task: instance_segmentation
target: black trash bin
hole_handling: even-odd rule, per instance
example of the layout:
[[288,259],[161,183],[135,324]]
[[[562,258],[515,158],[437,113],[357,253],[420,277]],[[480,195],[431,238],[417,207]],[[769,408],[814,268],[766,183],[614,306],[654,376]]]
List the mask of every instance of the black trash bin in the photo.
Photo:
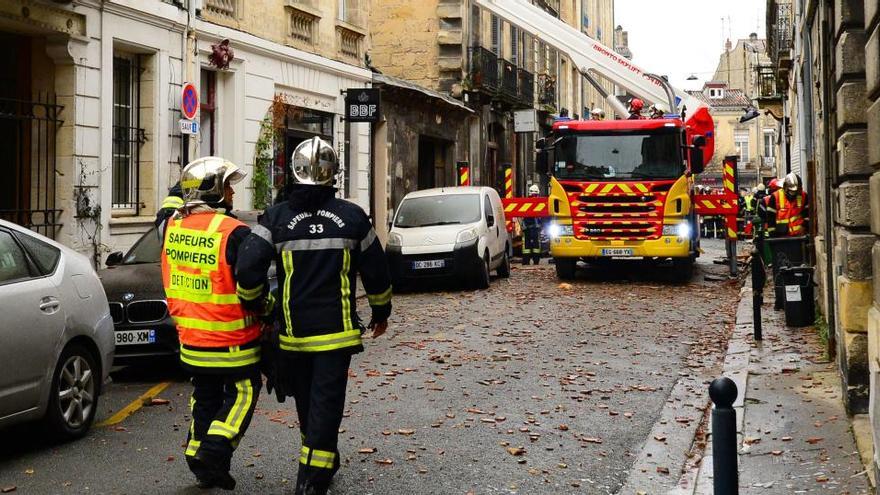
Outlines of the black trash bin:
[[782,268],[802,265],[806,260],[806,237],[786,237],[782,238],[771,238],[765,240],[771,251],[771,261],[773,273],[775,296],[775,309],[779,310],[784,309],[785,297],[785,291],[782,279],[779,273]]
[[813,325],[815,321],[815,309],[813,275],[813,268],[809,266],[797,266],[780,268],[780,278],[783,283],[785,319],[786,325],[792,327],[803,327]]

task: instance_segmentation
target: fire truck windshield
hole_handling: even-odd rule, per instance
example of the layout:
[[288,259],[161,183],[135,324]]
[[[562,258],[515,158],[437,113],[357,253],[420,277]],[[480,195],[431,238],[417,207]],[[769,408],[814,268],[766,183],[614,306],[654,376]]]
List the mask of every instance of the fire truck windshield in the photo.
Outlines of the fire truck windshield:
[[672,129],[647,132],[612,132],[565,135],[555,142],[553,173],[560,180],[610,180],[669,179],[680,177],[686,169],[681,152],[679,133]]

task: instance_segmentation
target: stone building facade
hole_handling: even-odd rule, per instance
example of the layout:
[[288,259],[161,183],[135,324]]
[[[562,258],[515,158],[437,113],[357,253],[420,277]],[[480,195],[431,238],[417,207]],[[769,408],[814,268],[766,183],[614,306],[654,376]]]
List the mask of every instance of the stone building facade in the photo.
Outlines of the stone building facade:
[[[815,170],[815,183],[808,190],[815,193],[814,224],[819,305],[829,329],[829,351],[836,356],[845,390],[845,400],[850,413],[869,413],[874,435],[874,445],[880,445],[880,285],[876,282],[880,273],[880,81],[880,6],[876,0],[768,0],[768,33],[780,94],[779,103],[790,118],[788,132],[800,140],[791,153],[798,153],[807,170]],[[880,458],[875,447],[874,470],[880,466]]]
[[[157,208],[188,158],[219,154],[251,171],[249,180],[237,185],[236,208],[249,209],[253,206],[255,150],[264,139],[261,127],[272,107],[283,107],[282,129],[266,157],[268,181],[283,182],[285,156],[299,139],[318,134],[334,142],[346,162],[346,175],[341,187],[347,197],[369,208],[369,127],[365,124],[346,124],[343,120],[344,100],[340,90],[371,85],[372,76],[363,59],[370,45],[366,24],[370,6],[368,0],[203,0],[198,11],[183,2],[152,0],[11,0],[0,2],[0,36],[15,55],[9,69],[0,78],[0,150],[18,150],[0,157],[0,169],[11,179],[0,185],[0,217],[25,225],[93,257],[97,267],[107,252],[127,249],[151,224]],[[182,83],[193,82],[202,96],[197,118],[202,131],[184,146],[179,124]],[[236,55],[228,69],[218,70],[209,62],[212,46],[227,38]]]
[[[554,119],[564,108],[570,117],[584,117],[593,106],[606,106],[598,93],[585,82],[571,62],[541,41],[476,6],[470,0],[372,0],[371,17],[371,59],[373,66],[384,74],[418,84],[432,91],[450,95],[464,103],[476,113],[468,122],[469,130],[463,160],[470,166],[472,183],[496,187],[503,193],[504,168],[514,169],[514,194],[523,195],[530,184],[541,181],[534,167],[534,139],[547,133]],[[608,45],[614,44],[613,0],[534,0],[534,4]],[[515,133],[513,111],[535,109],[540,128],[538,133]],[[612,91],[613,87],[606,83],[606,89]]]

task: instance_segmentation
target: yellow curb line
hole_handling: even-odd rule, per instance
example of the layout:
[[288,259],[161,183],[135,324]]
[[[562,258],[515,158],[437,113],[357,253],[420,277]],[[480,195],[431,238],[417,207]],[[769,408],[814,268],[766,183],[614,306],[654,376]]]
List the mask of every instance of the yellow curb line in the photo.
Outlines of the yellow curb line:
[[172,382],[169,381],[157,384],[112,416],[96,425],[98,427],[111,426],[120,423],[139,409],[147,402],[151,400],[169,386]]

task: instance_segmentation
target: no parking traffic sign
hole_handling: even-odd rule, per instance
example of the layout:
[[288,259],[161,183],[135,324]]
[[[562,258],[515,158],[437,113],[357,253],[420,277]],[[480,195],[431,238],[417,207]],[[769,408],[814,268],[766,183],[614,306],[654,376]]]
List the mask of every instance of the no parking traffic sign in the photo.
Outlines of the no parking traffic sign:
[[182,90],[180,109],[185,119],[192,120],[194,119],[198,111],[199,105],[199,95],[194,83],[185,83]]

